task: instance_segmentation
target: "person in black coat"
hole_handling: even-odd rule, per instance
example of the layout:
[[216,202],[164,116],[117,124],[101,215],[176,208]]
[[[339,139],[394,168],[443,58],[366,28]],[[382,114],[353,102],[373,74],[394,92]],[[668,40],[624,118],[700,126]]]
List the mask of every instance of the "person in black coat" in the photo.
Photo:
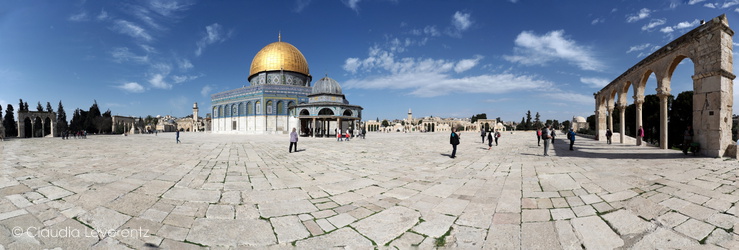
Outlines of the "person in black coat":
[[456,156],[457,145],[460,143],[460,139],[459,134],[456,133],[456,129],[454,128],[452,128],[452,132],[450,136],[450,144],[452,145],[453,149],[452,153],[450,157],[453,158],[457,157]]
[[489,132],[487,138],[489,146],[488,150],[490,150],[492,148],[493,138],[493,132]]

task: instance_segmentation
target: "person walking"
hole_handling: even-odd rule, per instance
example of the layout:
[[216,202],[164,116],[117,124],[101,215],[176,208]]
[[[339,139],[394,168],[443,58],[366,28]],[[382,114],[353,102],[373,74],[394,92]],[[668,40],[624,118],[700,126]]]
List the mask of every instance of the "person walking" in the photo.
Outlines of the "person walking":
[[290,140],[289,153],[292,153],[293,147],[295,148],[295,152],[298,152],[297,145],[298,139],[298,135],[296,131],[296,128],[293,128],[291,133],[290,134]]
[[485,132],[485,130],[481,128],[481,134],[482,142],[484,145],[485,141],[486,130]]
[[640,124],[638,131],[637,130],[637,135],[642,142],[644,137],[645,137],[645,133],[643,128]]
[[544,141],[544,156],[549,156],[548,154],[548,150],[550,142],[551,137],[550,126],[548,125],[547,124],[542,132],[542,136],[541,137]]
[[570,129],[567,135],[567,136],[570,141],[570,145],[569,149],[572,151],[574,150],[573,147],[575,141],[576,133],[572,130],[574,129]]
[[694,133],[692,128],[689,124],[684,132],[683,138],[684,136],[683,145],[683,153],[687,155],[690,145],[693,141],[692,136],[693,138]]
[[179,138],[180,136],[180,131],[178,130],[176,130],[176,143],[179,144],[180,142]]
[[550,127],[549,130],[550,128],[551,144],[553,145],[555,140],[556,134],[554,129]]
[[495,143],[497,147],[498,145],[498,138],[502,137],[501,136],[501,135],[500,131],[496,130],[495,131],[495,136],[494,134],[495,139]]
[[609,129],[608,128],[606,132],[607,144],[612,144],[612,136],[613,134],[611,130]]
[[537,128],[536,135],[537,133],[537,142],[538,146],[541,146],[542,133],[541,128]]
[[456,128],[452,128],[452,132],[450,136],[450,144],[452,145],[453,149],[452,153],[450,157],[451,158],[456,158],[456,154],[457,146],[460,142],[460,135],[456,133]]
[[489,132],[487,138],[489,147],[488,149],[489,151],[492,147],[493,139],[493,132]]

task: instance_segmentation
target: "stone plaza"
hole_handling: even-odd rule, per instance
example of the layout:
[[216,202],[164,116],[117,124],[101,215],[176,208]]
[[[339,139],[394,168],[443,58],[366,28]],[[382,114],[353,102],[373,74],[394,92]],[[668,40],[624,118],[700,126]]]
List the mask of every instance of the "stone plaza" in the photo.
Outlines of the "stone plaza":
[[354,249],[429,249],[433,248],[492,249],[739,249],[737,159],[687,156],[678,151],[623,144],[612,145],[578,136],[573,152],[564,138],[558,138],[546,158],[541,147],[537,146],[535,132],[505,132],[497,145],[489,151],[476,132],[463,132],[456,160],[448,157],[451,150],[448,133],[368,133],[367,138],[341,142],[328,138],[300,138],[298,153],[288,153],[288,135],[223,135],[204,133],[181,133],[181,144],[175,144],[175,134],[115,136],[90,136],[86,139],[63,140],[56,138],[17,139],[0,142],[0,244],[6,249],[38,249],[59,247],[65,249],[194,249],[206,247],[216,249],[290,248],[307,249],[349,248]]

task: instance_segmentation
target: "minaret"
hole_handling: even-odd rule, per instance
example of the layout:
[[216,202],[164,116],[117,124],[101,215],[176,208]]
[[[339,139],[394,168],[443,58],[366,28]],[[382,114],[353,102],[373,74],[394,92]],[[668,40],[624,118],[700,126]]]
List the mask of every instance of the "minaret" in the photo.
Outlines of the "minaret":
[[408,122],[412,122],[412,113],[410,108],[409,107],[408,116]]
[[197,102],[195,102],[193,106],[193,121],[198,121],[198,109]]

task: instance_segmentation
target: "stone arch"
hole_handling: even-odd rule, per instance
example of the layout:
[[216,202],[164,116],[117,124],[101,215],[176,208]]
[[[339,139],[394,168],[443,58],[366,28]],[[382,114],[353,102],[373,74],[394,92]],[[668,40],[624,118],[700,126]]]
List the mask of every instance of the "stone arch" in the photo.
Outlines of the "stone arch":
[[299,115],[304,116],[309,116],[310,114],[310,112],[306,109],[302,109],[299,114]]
[[43,131],[43,136],[46,136],[52,133],[51,131],[52,129],[52,119],[51,121],[50,117],[46,117],[43,121],[44,126]]
[[277,113],[278,115],[282,115],[287,114],[284,106],[284,102],[282,101],[278,101],[277,104]]
[[[669,43],[645,58],[622,74],[595,95],[600,96],[608,94],[606,90],[625,81],[631,81],[634,92],[634,100],[636,108],[636,127],[642,125],[642,107],[647,82],[650,75],[654,74],[657,81],[657,95],[660,100],[660,141],[660,148],[668,148],[667,133],[667,101],[670,96],[672,75],[678,64],[687,57],[694,63],[693,88],[693,121],[694,135],[693,140],[701,144],[701,153],[708,156],[717,157],[724,156],[732,142],[731,135],[731,129],[733,102],[733,81],[736,77],[733,72],[733,53],[732,48],[734,31],[729,28],[726,15],[721,15],[697,27]],[[604,125],[599,118],[597,126],[599,135]],[[637,146],[642,143],[637,136]],[[596,100],[596,111],[600,104]]]
[[255,110],[254,109],[254,105],[250,100],[248,103],[247,101],[247,106],[246,111],[247,115],[253,115]]
[[214,117],[217,117],[215,118],[219,117],[218,114],[218,107],[216,106],[217,107],[213,107],[213,111],[212,112]]
[[33,134],[33,128],[32,130],[33,125],[33,122],[32,122],[30,117],[26,117],[23,121],[24,125],[24,127],[23,131],[19,131],[19,133],[23,133],[25,135],[22,137],[31,138]]
[[263,113],[262,110],[261,105],[261,101],[256,101],[255,106],[255,114],[259,114],[258,115]]
[[267,115],[274,114],[273,103],[273,101],[272,100],[268,100],[266,104],[266,113]]
[[353,114],[353,113],[350,109],[346,109],[345,111],[344,109],[343,116],[352,116]]
[[218,109],[218,117],[223,117],[223,106],[219,106]]
[[243,102],[240,102],[238,105],[238,114],[239,116],[243,116],[244,114],[244,106]]
[[334,111],[332,109],[328,108],[325,108],[321,109],[318,113],[318,115],[327,115],[332,116],[334,115]]

